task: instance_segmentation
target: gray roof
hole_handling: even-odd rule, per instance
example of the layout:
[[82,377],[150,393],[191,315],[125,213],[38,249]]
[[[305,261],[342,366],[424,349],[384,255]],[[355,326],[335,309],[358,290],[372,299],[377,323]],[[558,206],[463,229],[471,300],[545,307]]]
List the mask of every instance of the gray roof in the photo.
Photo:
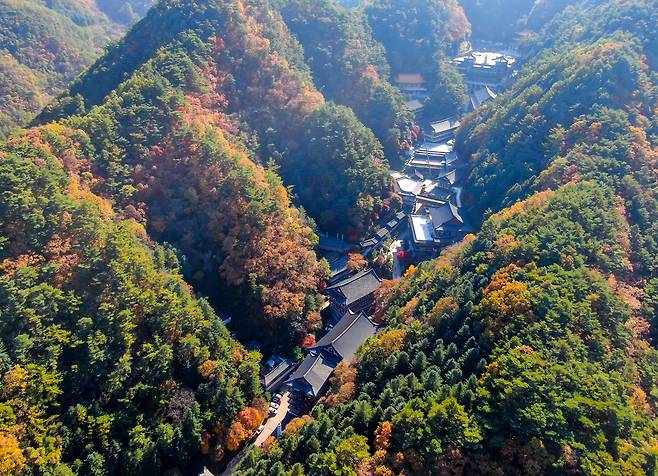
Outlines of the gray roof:
[[407,101],[405,103],[408,109],[412,112],[416,112],[422,109],[423,109],[424,105],[419,100],[415,99]]
[[267,391],[271,385],[275,383],[286,375],[292,368],[294,364],[286,360],[284,360],[276,366],[269,372],[263,377],[263,386]]
[[337,354],[343,359],[349,361],[353,358],[361,344],[370,337],[374,335],[376,331],[376,327],[363,312],[356,314],[347,312],[334,327],[313,346],[310,350],[321,350],[325,349]]
[[415,211],[418,215],[421,210],[433,207],[438,207],[442,206],[448,202],[448,200],[433,196],[425,195],[419,195],[416,199],[416,204]]
[[361,242],[360,243],[361,248],[367,248],[371,246],[375,246],[378,242],[378,240],[374,238],[370,238],[366,240]]
[[441,133],[451,131],[457,129],[461,123],[457,117],[451,117],[442,120],[430,123],[430,126],[434,133]]
[[449,200],[453,195],[452,191],[441,187],[437,186],[428,193],[419,195],[416,198],[417,203],[433,203],[441,205]]
[[322,354],[309,354],[301,363],[297,369],[286,382],[291,383],[297,388],[315,397],[319,395],[324,385],[335,368]]
[[476,90],[470,95],[470,99],[473,109],[476,109],[485,102],[496,98],[497,95],[487,86]]
[[456,219],[463,224],[463,220],[456,206],[450,202],[449,202],[444,205],[439,207],[433,207],[428,209],[428,212],[432,220],[434,228],[437,228],[450,221]]
[[371,269],[366,269],[344,280],[340,281],[333,285],[326,288],[326,292],[337,298],[344,301],[347,306],[374,292],[379,287],[381,280],[377,275],[375,271]]
[[340,255],[338,256],[331,257],[331,259],[327,258],[329,264],[331,275],[332,277],[343,272],[347,270],[348,260],[349,262],[349,257],[345,255]]

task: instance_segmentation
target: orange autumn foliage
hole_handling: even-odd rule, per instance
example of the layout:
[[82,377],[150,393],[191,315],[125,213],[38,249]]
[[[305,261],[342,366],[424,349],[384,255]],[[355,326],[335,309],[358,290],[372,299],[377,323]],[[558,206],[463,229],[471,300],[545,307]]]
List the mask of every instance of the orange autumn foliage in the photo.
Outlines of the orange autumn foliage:
[[375,448],[379,450],[385,450],[389,448],[391,444],[391,437],[393,428],[391,422],[385,421],[379,425],[375,431]]
[[404,346],[407,330],[403,328],[398,328],[377,334],[363,345],[363,353],[378,359],[384,360],[390,355],[401,350]]
[[225,446],[227,450],[232,451],[236,451],[241,445],[249,436],[249,433],[239,421],[234,421],[230,426],[227,433],[225,440]]
[[239,413],[237,417],[237,421],[243,426],[246,431],[252,431],[259,427],[263,422],[265,418],[265,414],[258,409],[253,407],[246,407]]
[[373,321],[380,324],[383,323],[384,316],[388,308],[388,303],[397,288],[397,281],[384,279],[374,294],[374,311],[372,317]]
[[347,267],[349,271],[359,271],[363,269],[368,265],[368,261],[364,258],[362,254],[358,253],[348,253],[348,260]]
[[443,315],[446,314],[450,315],[458,310],[458,302],[454,297],[450,296],[445,296],[437,301],[431,310],[426,317],[428,324],[432,325],[436,325]]
[[529,212],[529,211],[541,208],[548,202],[550,198],[554,196],[555,192],[551,188],[532,195],[529,199],[516,202],[511,206],[491,216],[490,219],[496,222],[502,222],[516,215]]
[[209,380],[213,376],[220,365],[220,362],[213,360],[205,360],[198,368],[198,372],[201,377],[205,380]]
[[325,406],[331,407],[348,401],[354,397],[356,388],[356,370],[346,362],[342,361],[335,369],[330,381],[331,385],[331,389],[324,401]]
[[320,312],[314,311],[308,314],[306,321],[306,329],[310,332],[319,331],[322,327],[322,318]]
[[307,334],[304,338],[302,343],[302,347],[307,348],[311,347],[316,344],[316,339],[314,335],[312,334]]
[[532,307],[530,299],[530,292],[528,287],[525,283],[514,280],[512,276],[518,268],[516,265],[510,265],[497,271],[492,278],[490,283],[484,290],[482,300],[478,306],[480,312],[486,316],[487,326],[490,332],[498,332],[505,324],[509,318],[519,315],[525,315],[529,313]]

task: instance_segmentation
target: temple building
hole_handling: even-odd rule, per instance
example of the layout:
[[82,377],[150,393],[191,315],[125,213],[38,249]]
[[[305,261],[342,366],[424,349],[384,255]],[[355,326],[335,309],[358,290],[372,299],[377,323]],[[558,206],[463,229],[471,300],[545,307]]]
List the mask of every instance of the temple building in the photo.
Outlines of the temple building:
[[370,237],[360,242],[361,253],[365,256],[369,256],[375,251],[379,249],[391,235],[395,233],[403,224],[407,217],[406,213],[404,211],[400,211],[387,221]]
[[348,312],[342,318],[334,327],[313,346],[308,349],[311,352],[322,352],[337,363],[342,360],[351,361],[361,344],[368,338],[374,335],[376,331],[376,327],[363,312],[357,314]]
[[485,86],[473,90],[469,95],[469,101],[467,109],[467,112],[471,112],[476,110],[478,108],[483,104],[496,98],[497,94],[491,90],[490,86]]
[[408,100],[419,99],[423,99],[428,96],[428,91],[426,87],[426,82],[421,74],[415,73],[399,73],[394,78],[394,83],[405,97]]
[[471,227],[466,224],[458,209],[452,202],[448,202],[437,206],[431,203],[424,204],[417,208],[415,214],[411,215],[409,223],[411,234],[410,244],[412,251],[418,254],[428,256],[436,256],[443,247],[459,242],[469,233],[473,231]]
[[484,51],[472,51],[462,56],[458,57],[453,60],[456,65],[458,70],[464,75],[469,86],[492,87],[497,87],[507,78],[512,75],[514,66],[516,61],[514,57],[500,53]]
[[420,174],[429,179],[437,179],[450,174],[454,174],[457,162],[459,158],[451,143],[442,143],[438,144],[430,142],[427,142],[412,150],[411,156],[405,165],[410,174]]
[[457,130],[460,124],[459,118],[455,116],[430,123],[430,127],[425,132],[425,138],[431,142],[446,142],[454,138]]
[[372,306],[374,301],[374,292],[379,287],[381,280],[373,269],[366,269],[352,276],[338,282],[326,288],[325,291],[330,300],[330,306],[332,313],[336,316],[343,316],[346,312],[358,313],[362,311],[368,312]]
[[295,371],[285,383],[288,383],[295,399],[308,404],[315,400],[325,392],[329,378],[336,365],[321,353],[315,353],[313,354],[308,354]]
[[290,387],[293,397],[297,404],[308,408],[325,392],[331,375],[336,366],[343,360],[350,362],[363,342],[376,333],[378,327],[362,312],[356,313],[346,312],[337,324],[313,346],[307,349],[308,354],[295,371],[286,382]]

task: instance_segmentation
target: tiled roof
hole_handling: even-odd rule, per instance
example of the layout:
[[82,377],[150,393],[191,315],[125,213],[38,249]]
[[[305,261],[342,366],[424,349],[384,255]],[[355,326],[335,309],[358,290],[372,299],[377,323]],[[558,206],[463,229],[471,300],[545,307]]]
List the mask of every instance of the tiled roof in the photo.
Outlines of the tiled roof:
[[363,312],[355,314],[348,311],[335,326],[312,347],[311,350],[321,350],[324,348],[331,348],[343,359],[350,361],[353,357],[361,344],[376,332],[376,327]]
[[490,100],[495,99],[497,95],[487,86],[476,90],[470,95],[470,99],[473,109],[477,109],[479,107],[484,103]]
[[428,211],[432,221],[434,227],[437,228],[450,221],[454,219],[458,221],[463,224],[463,220],[456,206],[450,202],[449,202],[444,205],[439,207],[433,207],[428,209]]
[[452,118],[447,118],[440,121],[432,122],[430,126],[434,133],[441,133],[451,131],[457,129],[461,123],[457,117],[450,117]]
[[274,383],[278,380],[282,378],[286,373],[290,371],[293,365],[290,361],[284,360],[276,366],[269,372],[263,377],[263,386],[266,390]]
[[400,84],[420,84],[425,82],[425,81],[421,74],[415,73],[400,73],[395,76],[394,81]]
[[374,270],[370,269],[366,269],[344,280],[340,281],[333,285],[326,288],[327,292],[336,296],[343,298],[347,306],[372,293],[379,287],[381,281]]
[[301,363],[297,369],[286,382],[291,383],[299,389],[306,392],[314,397],[318,396],[322,388],[333,371],[334,367],[322,354],[309,354]]

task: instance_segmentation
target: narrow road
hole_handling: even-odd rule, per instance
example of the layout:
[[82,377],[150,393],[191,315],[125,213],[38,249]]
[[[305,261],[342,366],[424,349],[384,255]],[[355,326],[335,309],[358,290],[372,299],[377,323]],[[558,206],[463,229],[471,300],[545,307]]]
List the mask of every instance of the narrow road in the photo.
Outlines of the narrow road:
[[455,205],[459,208],[463,207],[462,206],[461,199],[462,191],[462,187],[453,187],[453,189],[455,192]]
[[275,431],[278,425],[283,421],[287,414],[289,406],[289,400],[290,396],[289,392],[283,393],[279,409],[277,413],[266,421],[264,429],[257,437],[253,443],[247,445],[234,456],[220,476],[228,476],[232,475],[242,461],[243,461],[252,445],[261,446]]
[[280,403],[280,407],[277,414],[267,420],[263,431],[259,434],[254,443],[257,446],[261,446],[265,442],[267,438],[273,434],[277,427],[284,419],[288,411],[289,405],[289,400],[290,396],[289,392],[282,393],[282,398]]
[[392,270],[392,278],[396,279],[401,277],[403,272],[402,266],[397,256],[397,252],[402,249],[402,240],[398,239],[392,243],[389,249],[389,252],[392,256],[393,263]]

